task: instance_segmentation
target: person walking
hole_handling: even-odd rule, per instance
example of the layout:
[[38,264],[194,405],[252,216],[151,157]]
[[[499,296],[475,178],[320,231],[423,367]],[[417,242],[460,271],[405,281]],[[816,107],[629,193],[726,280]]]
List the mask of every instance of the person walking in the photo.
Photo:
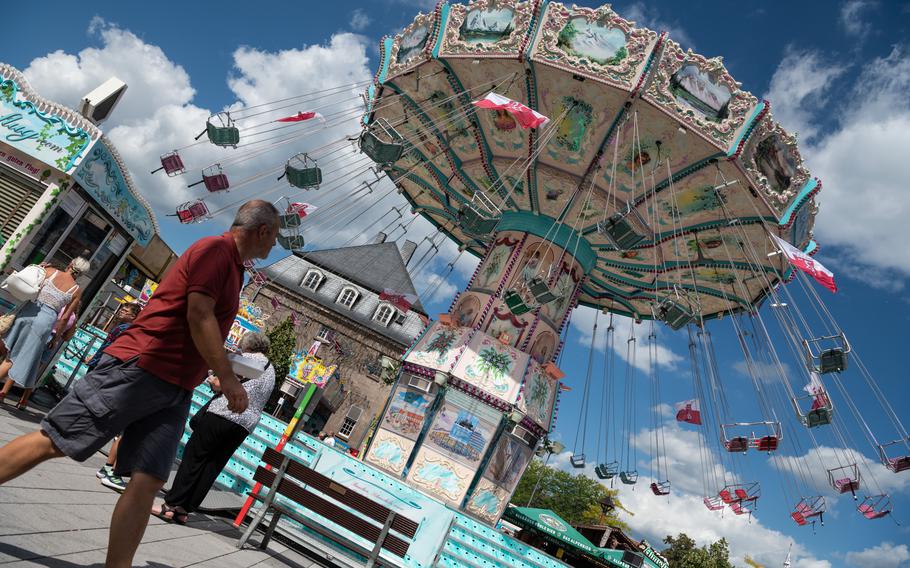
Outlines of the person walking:
[[[275,369],[268,361],[269,339],[266,335],[256,332],[249,332],[242,337],[239,346],[243,356],[265,365],[265,370],[259,378],[243,380],[243,387],[247,392],[249,404],[243,413],[232,412],[221,394],[214,395],[207,409],[200,417],[184,450],[183,457],[175,478],[162,504],[152,509],[152,514],[167,521],[185,525],[189,513],[196,511],[208,493],[222,470],[237,449],[258,424],[262,411],[275,386]],[[213,390],[220,393],[220,382],[217,377],[212,377]]]
[[68,456],[78,461],[86,460],[118,434],[123,432],[114,473],[131,478],[113,509],[105,568],[129,568],[145,530],[155,496],[167,480],[184,429],[193,389],[204,380],[206,369],[214,369],[230,409],[241,414],[248,406],[247,395],[232,369],[223,345],[239,306],[245,261],[267,257],[277,238],[279,213],[268,201],[254,200],[241,206],[228,232],[220,236],[203,238],[189,247],[168,272],[140,316],[107,349],[97,367],[74,385],[73,390],[45,417],[39,430],[19,437],[0,448],[0,484],[4,484],[49,459]]
[[84,257],[77,257],[70,262],[64,270],[58,270],[49,266],[45,267],[46,275],[36,299],[25,304],[19,311],[10,329],[2,339],[8,350],[4,361],[0,366],[0,380],[6,379],[0,393],[1,403],[15,384],[24,389],[17,405],[17,409],[24,410],[37,381],[42,357],[49,348],[49,344],[54,337],[63,338],[65,327],[81,297],[81,292],[75,279],[89,270],[90,264]]
[[[141,306],[137,303],[123,303],[115,313],[114,320],[115,324],[95,353],[90,359],[86,361],[88,371],[92,371],[99,364],[106,348],[130,326],[141,310]],[[119,475],[114,474],[114,470],[121,437],[117,436],[113,441],[107,457],[106,463],[96,472],[96,476],[104,486],[119,492],[125,491],[126,483]]]

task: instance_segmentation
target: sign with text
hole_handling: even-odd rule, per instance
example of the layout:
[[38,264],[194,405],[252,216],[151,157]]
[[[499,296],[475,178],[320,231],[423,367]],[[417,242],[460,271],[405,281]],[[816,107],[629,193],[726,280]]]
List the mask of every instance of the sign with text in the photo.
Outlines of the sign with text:
[[[20,90],[19,85],[12,79],[3,79],[0,83],[0,141],[5,143],[44,163],[66,173],[71,173],[92,143],[91,135],[80,128],[73,126],[57,115],[40,111],[34,103],[26,98]],[[34,163],[35,169],[44,169]]]

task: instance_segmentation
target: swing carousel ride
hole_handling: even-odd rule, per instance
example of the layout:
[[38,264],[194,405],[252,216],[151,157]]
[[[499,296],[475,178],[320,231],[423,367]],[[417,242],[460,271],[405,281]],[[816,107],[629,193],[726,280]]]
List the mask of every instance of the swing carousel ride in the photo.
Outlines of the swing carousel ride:
[[[574,307],[597,309],[584,381],[570,381],[582,408],[570,463],[608,482],[631,486],[641,482],[638,467],[649,469],[649,490],[661,498],[672,494],[664,425],[657,331],[665,326],[688,338],[692,399],[676,405],[676,421],[698,427],[704,504],[708,509],[750,516],[764,488],[750,473],[750,460],[776,460],[793,522],[809,526],[823,521],[827,499],[850,494],[860,515],[872,520],[891,514],[890,500],[875,479],[910,469],[910,439],[898,416],[806,275],[834,291],[833,277],[811,256],[819,249],[812,235],[820,182],[805,169],[795,138],[774,121],[768,103],[741,89],[719,58],[710,59],[683,49],[665,34],[638,27],[607,7],[586,8],[539,0],[478,0],[466,5],[444,3],[380,45],[380,67],[374,80],[221,113],[210,118],[198,141],[228,148],[223,159],[203,169],[200,184],[213,195],[280,174],[277,185],[258,194],[284,192],[280,244],[301,256],[310,215],[343,227],[356,226],[366,210],[379,211],[387,197],[402,194],[408,204],[394,205],[360,234],[386,221],[405,235],[419,215],[437,229],[419,243],[425,251],[411,273],[427,270],[446,238],[456,243],[460,254],[422,295],[426,302],[465,252],[481,259],[468,285],[402,356],[397,382],[363,459],[366,463],[486,522],[498,520],[534,452],[547,445],[562,389],[559,362]],[[731,404],[728,373],[718,365],[712,331],[733,329],[754,391],[751,405]],[[291,146],[298,152],[272,169],[231,184],[231,166]],[[652,462],[639,463],[635,443],[638,391],[648,385]],[[308,136],[349,122],[356,115],[359,131],[301,153]],[[824,447],[834,448],[830,463],[782,465],[784,450],[795,456]],[[202,198],[178,207],[180,222],[200,221],[237,203],[211,211]],[[886,420],[869,425],[853,394],[867,388]],[[171,177],[187,172],[179,149],[161,157],[161,168]],[[855,451],[854,433],[861,432],[884,469]],[[314,191],[329,203],[293,203],[295,195]],[[596,347],[604,345],[603,380],[594,377]],[[619,317],[634,319],[629,336],[617,337]],[[354,143],[359,153],[354,161],[341,159]]]

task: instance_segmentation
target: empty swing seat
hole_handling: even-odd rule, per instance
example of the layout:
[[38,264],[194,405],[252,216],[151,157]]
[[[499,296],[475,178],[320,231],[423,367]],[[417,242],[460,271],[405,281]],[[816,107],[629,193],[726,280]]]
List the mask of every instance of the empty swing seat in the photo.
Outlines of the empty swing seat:
[[203,179],[204,185],[209,192],[214,192],[226,190],[228,189],[230,185],[226,174],[220,172],[208,175],[203,174]]
[[774,436],[766,436],[756,439],[753,446],[759,451],[765,452],[769,452],[777,450],[779,445],[779,441],[778,437]]
[[743,502],[753,501],[757,500],[758,496],[751,496],[743,489],[739,488],[734,491],[738,501],[745,501]]
[[289,160],[284,171],[291,186],[303,189],[317,188],[322,182],[322,173],[320,168],[316,164],[315,160],[310,159],[306,154],[302,154],[293,157]]
[[634,230],[632,225],[626,217],[618,213],[614,213],[608,219],[597,224],[597,230],[611,241],[618,250],[624,251],[630,249],[639,243],[644,240],[644,236],[640,235]]
[[681,329],[696,319],[693,311],[678,303],[668,298],[662,301],[657,308],[656,313],[657,318],[663,321],[673,329],[677,330]]
[[619,476],[622,483],[630,485],[637,483],[638,477],[638,471],[624,471],[619,473]]
[[835,489],[841,494],[852,493],[859,489],[860,483],[858,479],[843,478],[835,480],[833,484]]
[[301,226],[301,219],[298,213],[290,213],[288,214],[280,215],[279,220],[279,224],[281,229],[293,229],[297,228]]
[[595,473],[599,479],[611,479],[617,475],[618,471],[618,465],[610,464],[605,464],[601,463],[603,464],[598,464],[595,468]]
[[820,353],[819,358],[818,372],[822,374],[836,372],[843,372],[847,367],[847,354],[843,348],[838,347],[825,350]]
[[729,504],[737,501],[739,499],[728,489],[723,489],[718,494],[720,498],[724,503]]
[[898,473],[910,469],[910,456],[900,456],[902,457],[892,458],[888,459],[885,465],[893,472]]
[[206,204],[202,201],[197,201],[195,202],[187,202],[176,209],[176,214],[180,223],[186,224],[195,222],[205,217],[209,212]]
[[827,408],[818,408],[809,411],[806,415],[806,425],[808,428],[812,428],[825,425],[829,425],[831,422],[831,411]]
[[573,468],[585,468],[585,454],[573,454],[570,458],[570,462]]
[[660,482],[661,483],[653,482],[650,484],[650,488],[653,494],[657,496],[664,496],[670,494],[670,485],[668,481]]
[[224,126],[217,126],[209,122],[206,127],[206,133],[210,141],[214,144],[220,146],[236,146],[239,142],[240,135],[237,127],[232,125]]
[[503,297],[504,302],[513,315],[521,315],[528,312],[532,309],[526,304],[524,300],[518,292],[514,290],[508,290]]
[[725,441],[724,445],[727,451],[733,453],[739,452],[746,453],[749,447],[749,439],[745,437],[735,437]]
[[480,211],[469,203],[464,203],[458,211],[458,217],[460,226],[466,233],[476,236],[486,236],[493,232],[500,219],[498,216],[490,216]]
[[399,160],[404,152],[403,137],[384,119],[379,119],[362,133],[359,139],[360,150],[378,164],[390,164]]
[[303,236],[299,235],[283,235],[279,234],[277,238],[280,245],[287,250],[296,250],[304,247],[305,242]]
[[878,519],[888,515],[891,511],[885,510],[878,511],[874,509],[871,505],[863,504],[858,507],[858,509],[865,518],[872,520],[873,519]]
[[182,159],[176,151],[174,152],[162,155],[160,159],[162,170],[163,168],[168,176],[173,177],[185,173],[186,170]]
[[730,504],[731,509],[735,514],[740,515],[747,514],[751,514],[751,510],[743,506],[740,502],[735,502]]
[[721,510],[724,508],[724,502],[721,498],[717,497],[704,497],[703,501],[707,509],[712,511]]
[[556,295],[553,294],[548,285],[542,278],[534,277],[528,283],[528,287],[531,293],[540,305],[544,305],[557,299]]
[[795,511],[790,514],[791,518],[800,526],[804,526],[808,524],[808,522],[801,512]]

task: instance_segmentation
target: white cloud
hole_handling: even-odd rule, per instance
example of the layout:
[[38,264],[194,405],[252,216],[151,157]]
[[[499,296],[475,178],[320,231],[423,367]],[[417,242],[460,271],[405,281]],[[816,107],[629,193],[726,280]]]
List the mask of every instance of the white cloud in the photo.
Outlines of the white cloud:
[[867,8],[875,5],[875,2],[867,0],[848,0],[842,5],[839,18],[840,23],[847,35],[856,37],[861,40],[868,36],[871,31],[871,24],[861,19],[861,12]]
[[864,567],[868,567],[873,566],[877,568],[898,568],[908,566],[907,562],[910,561],[910,550],[906,544],[895,545],[889,542],[884,542],[879,545],[865,549],[859,552],[850,552],[846,554],[846,561],[853,566]]
[[[649,338],[651,323],[635,324],[633,319],[618,315],[614,315],[614,350],[622,360],[628,362],[629,354],[627,347],[627,342],[634,328],[636,338],[635,361],[636,368],[645,372],[650,371],[649,350]],[[585,346],[590,346],[596,313],[593,309],[584,307],[577,307],[572,315],[571,324],[577,333],[578,342]],[[656,324],[655,329],[658,341],[656,353],[658,366],[667,369],[673,369],[685,359],[673,351],[660,340],[666,328],[663,324]],[[595,343],[595,349],[601,353],[605,350],[606,343],[606,336],[610,318],[601,314],[598,321],[598,336]],[[621,372],[621,368],[617,366],[617,372]]]
[[371,22],[371,18],[369,16],[364,10],[358,8],[352,13],[350,22],[349,24],[351,29],[358,32],[365,30]]
[[633,3],[623,10],[619,12],[622,17],[634,21],[638,27],[646,27],[658,32],[665,31],[669,34],[670,38],[679,43],[684,49],[695,48],[694,41],[678,22],[670,22],[664,19],[657,8],[651,5],[639,1]]
[[[910,488],[910,479],[904,476],[895,475],[877,460],[869,458],[854,449],[848,449],[821,446],[811,449],[801,456],[778,456],[769,462],[776,469],[785,471],[809,482],[811,491],[834,496],[836,491],[829,485],[827,470],[857,464],[859,468],[861,493],[866,494],[878,494],[883,492],[892,495],[905,492]],[[849,470],[838,471],[842,478],[850,477],[853,473]]]
[[[853,264],[852,274],[870,267],[881,270],[871,273],[873,281],[910,275],[910,247],[904,246],[910,239],[910,225],[904,222],[910,211],[910,204],[905,195],[906,180],[910,178],[910,161],[906,160],[904,149],[910,146],[910,100],[905,96],[910,87],[910,56],[904,47],[898,45],[889,54],[866,63],[851,87],[836,83],[843,75],[825,70],[819,55],[804,54],[804,61],[794,60],[791,52],[785,57],[771,82],[771,97],[775,117],[783,119],[785,127],[802,129],[814,136],[801,146],[802,154],[813,174],[822,179],[823,189],[818,199],[821,209],[816,221],[815,232],[823,248],[833,245],[840,262]],[[821,133],[817,115],[813,120],[818,100],[822,100],[837,87],[840,104],[833,114],[839,117],[830,132]],[[798,87],[790,95],[784,88],[789,79]],[[800,80],[795,70],[804,69],[810,77]]]
[[816,52],[795,50],[791,47],[787,49],[784,57],[771,79],[768,92],[762,97],[771,101],[774,118],[779,122],[791,133],[798,133],[801,141],[809,141],[818,134],[818,126],[815,122],[815,113],[825,105],[827,92],[832,85],[833,80],[843,75],[846,69],[842,66],[823,60],[821,55]]

